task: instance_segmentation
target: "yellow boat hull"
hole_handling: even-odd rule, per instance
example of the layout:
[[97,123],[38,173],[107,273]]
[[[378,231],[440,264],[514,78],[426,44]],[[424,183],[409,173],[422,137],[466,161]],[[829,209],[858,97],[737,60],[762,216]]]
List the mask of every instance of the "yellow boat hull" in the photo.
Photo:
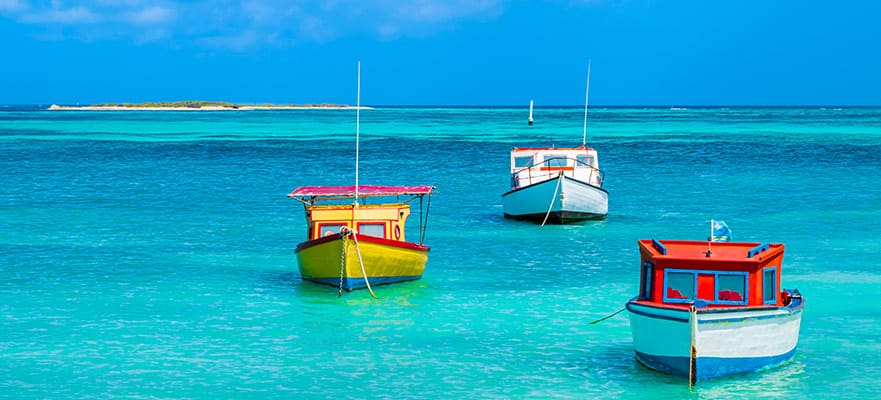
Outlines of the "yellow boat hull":
[[[345,237],[338,233],[302,243],[295,249],[301,277],[305,280],[342,288],[348,291],[366,287],[365,275],[371,286],[420,279],[424,271],[428,258],[428,247],[411,243],[361,235],[357,236],[358,245],[356,250],[355,240],[351,236]],[[363,260],[363,271],[358,255],[358,249]]]

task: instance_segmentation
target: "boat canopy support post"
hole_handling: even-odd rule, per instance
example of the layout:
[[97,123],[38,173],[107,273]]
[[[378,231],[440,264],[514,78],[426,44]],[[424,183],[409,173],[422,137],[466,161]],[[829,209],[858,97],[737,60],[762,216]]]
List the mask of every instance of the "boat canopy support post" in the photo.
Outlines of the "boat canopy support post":
[[423,196],[419,195],[420,205],[420,213],[419,224],[420,240],[420,244],[422,243],[423,239]]
[[[428,199],[427,204],[425,210],[425,214],[424,223],[423,220],[422,215],[420,215],[420,225],[421,229],[420,234],[420,240],[419,244],[421,245],[424,243],[425,233],[427,229],[428,218],[430,210],[431,198],[431,194],[428,194]],[[420,214],[422,214],[422,199],[423,195],[420,195]]]

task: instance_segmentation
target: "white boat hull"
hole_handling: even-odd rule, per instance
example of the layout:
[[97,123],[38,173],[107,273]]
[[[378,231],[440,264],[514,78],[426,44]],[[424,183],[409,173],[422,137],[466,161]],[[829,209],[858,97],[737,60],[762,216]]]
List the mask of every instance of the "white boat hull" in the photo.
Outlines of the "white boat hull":
[[502,195],[503,208],[505,216],[510,218],[540,221],[544,221],[546,214],[548,223],[565,223],[583,220],[596,220],[605,218],[608,211],[608,192],[603,189],[569,177],[564,177],[547,180],[515,189]]
[[637,303],[633,300],[627,304],[636,359],[649,368],[687,378],[693,374],[696,381],[751,372],[781,364],[792,357],[796,349],[804,300],[798,298],[786,307],[770,307],[758,309],[699,310],[695,313],[697,320],[694,329],[695,358],[692,373],[691,356],[691,327],[688,310],[657,307]]

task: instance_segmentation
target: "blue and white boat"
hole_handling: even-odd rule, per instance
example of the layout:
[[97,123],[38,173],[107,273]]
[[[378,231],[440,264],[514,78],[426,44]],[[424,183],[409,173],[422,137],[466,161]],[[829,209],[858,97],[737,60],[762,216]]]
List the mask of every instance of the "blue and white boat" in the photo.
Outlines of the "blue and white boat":
[[[511,182],[510,190],[502,195],[504,217],[545,223],[562,224],[587,220],[600,220],[606,218],[608,211],[608,192],[603,187],[605,175],[599,168],[597,150],[587,146],[587,117],[590,76],[590,63],[588,65],[582,146],[572,148],[541,147],[531,148],[514,148],[510,154],[510,164]],[[530,102],[529,125],[532,125],[532,102]]]
[[606,218],[608,211],[608,193],[603,187],[604,173],[599,169],[597,151],[592,148],[583,146],[575,148],[515,148],[511,153],[511,190],[502,195],[504,216],[508,218],[546,223],[561,224],[586,220],[600,220]]
[[650,368],[688,379],[690,384],[709,379],[752,372],[779,365],[791,359],[796,351],[804,301],[798,290],[780,289],[784,245],[764,243],[656,240],[639,240],[641,258],[640,293],[625,305],[629,313],[636,360]]

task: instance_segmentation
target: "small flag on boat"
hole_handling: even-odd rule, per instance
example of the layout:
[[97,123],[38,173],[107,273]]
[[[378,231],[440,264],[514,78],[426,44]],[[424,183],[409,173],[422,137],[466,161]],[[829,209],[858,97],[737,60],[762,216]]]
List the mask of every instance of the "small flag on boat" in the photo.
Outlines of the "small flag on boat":
[[711,241],[721,241],[726,242],[732,240],[732,232],[731,230],[724,221],[712,221],[712,232]]

